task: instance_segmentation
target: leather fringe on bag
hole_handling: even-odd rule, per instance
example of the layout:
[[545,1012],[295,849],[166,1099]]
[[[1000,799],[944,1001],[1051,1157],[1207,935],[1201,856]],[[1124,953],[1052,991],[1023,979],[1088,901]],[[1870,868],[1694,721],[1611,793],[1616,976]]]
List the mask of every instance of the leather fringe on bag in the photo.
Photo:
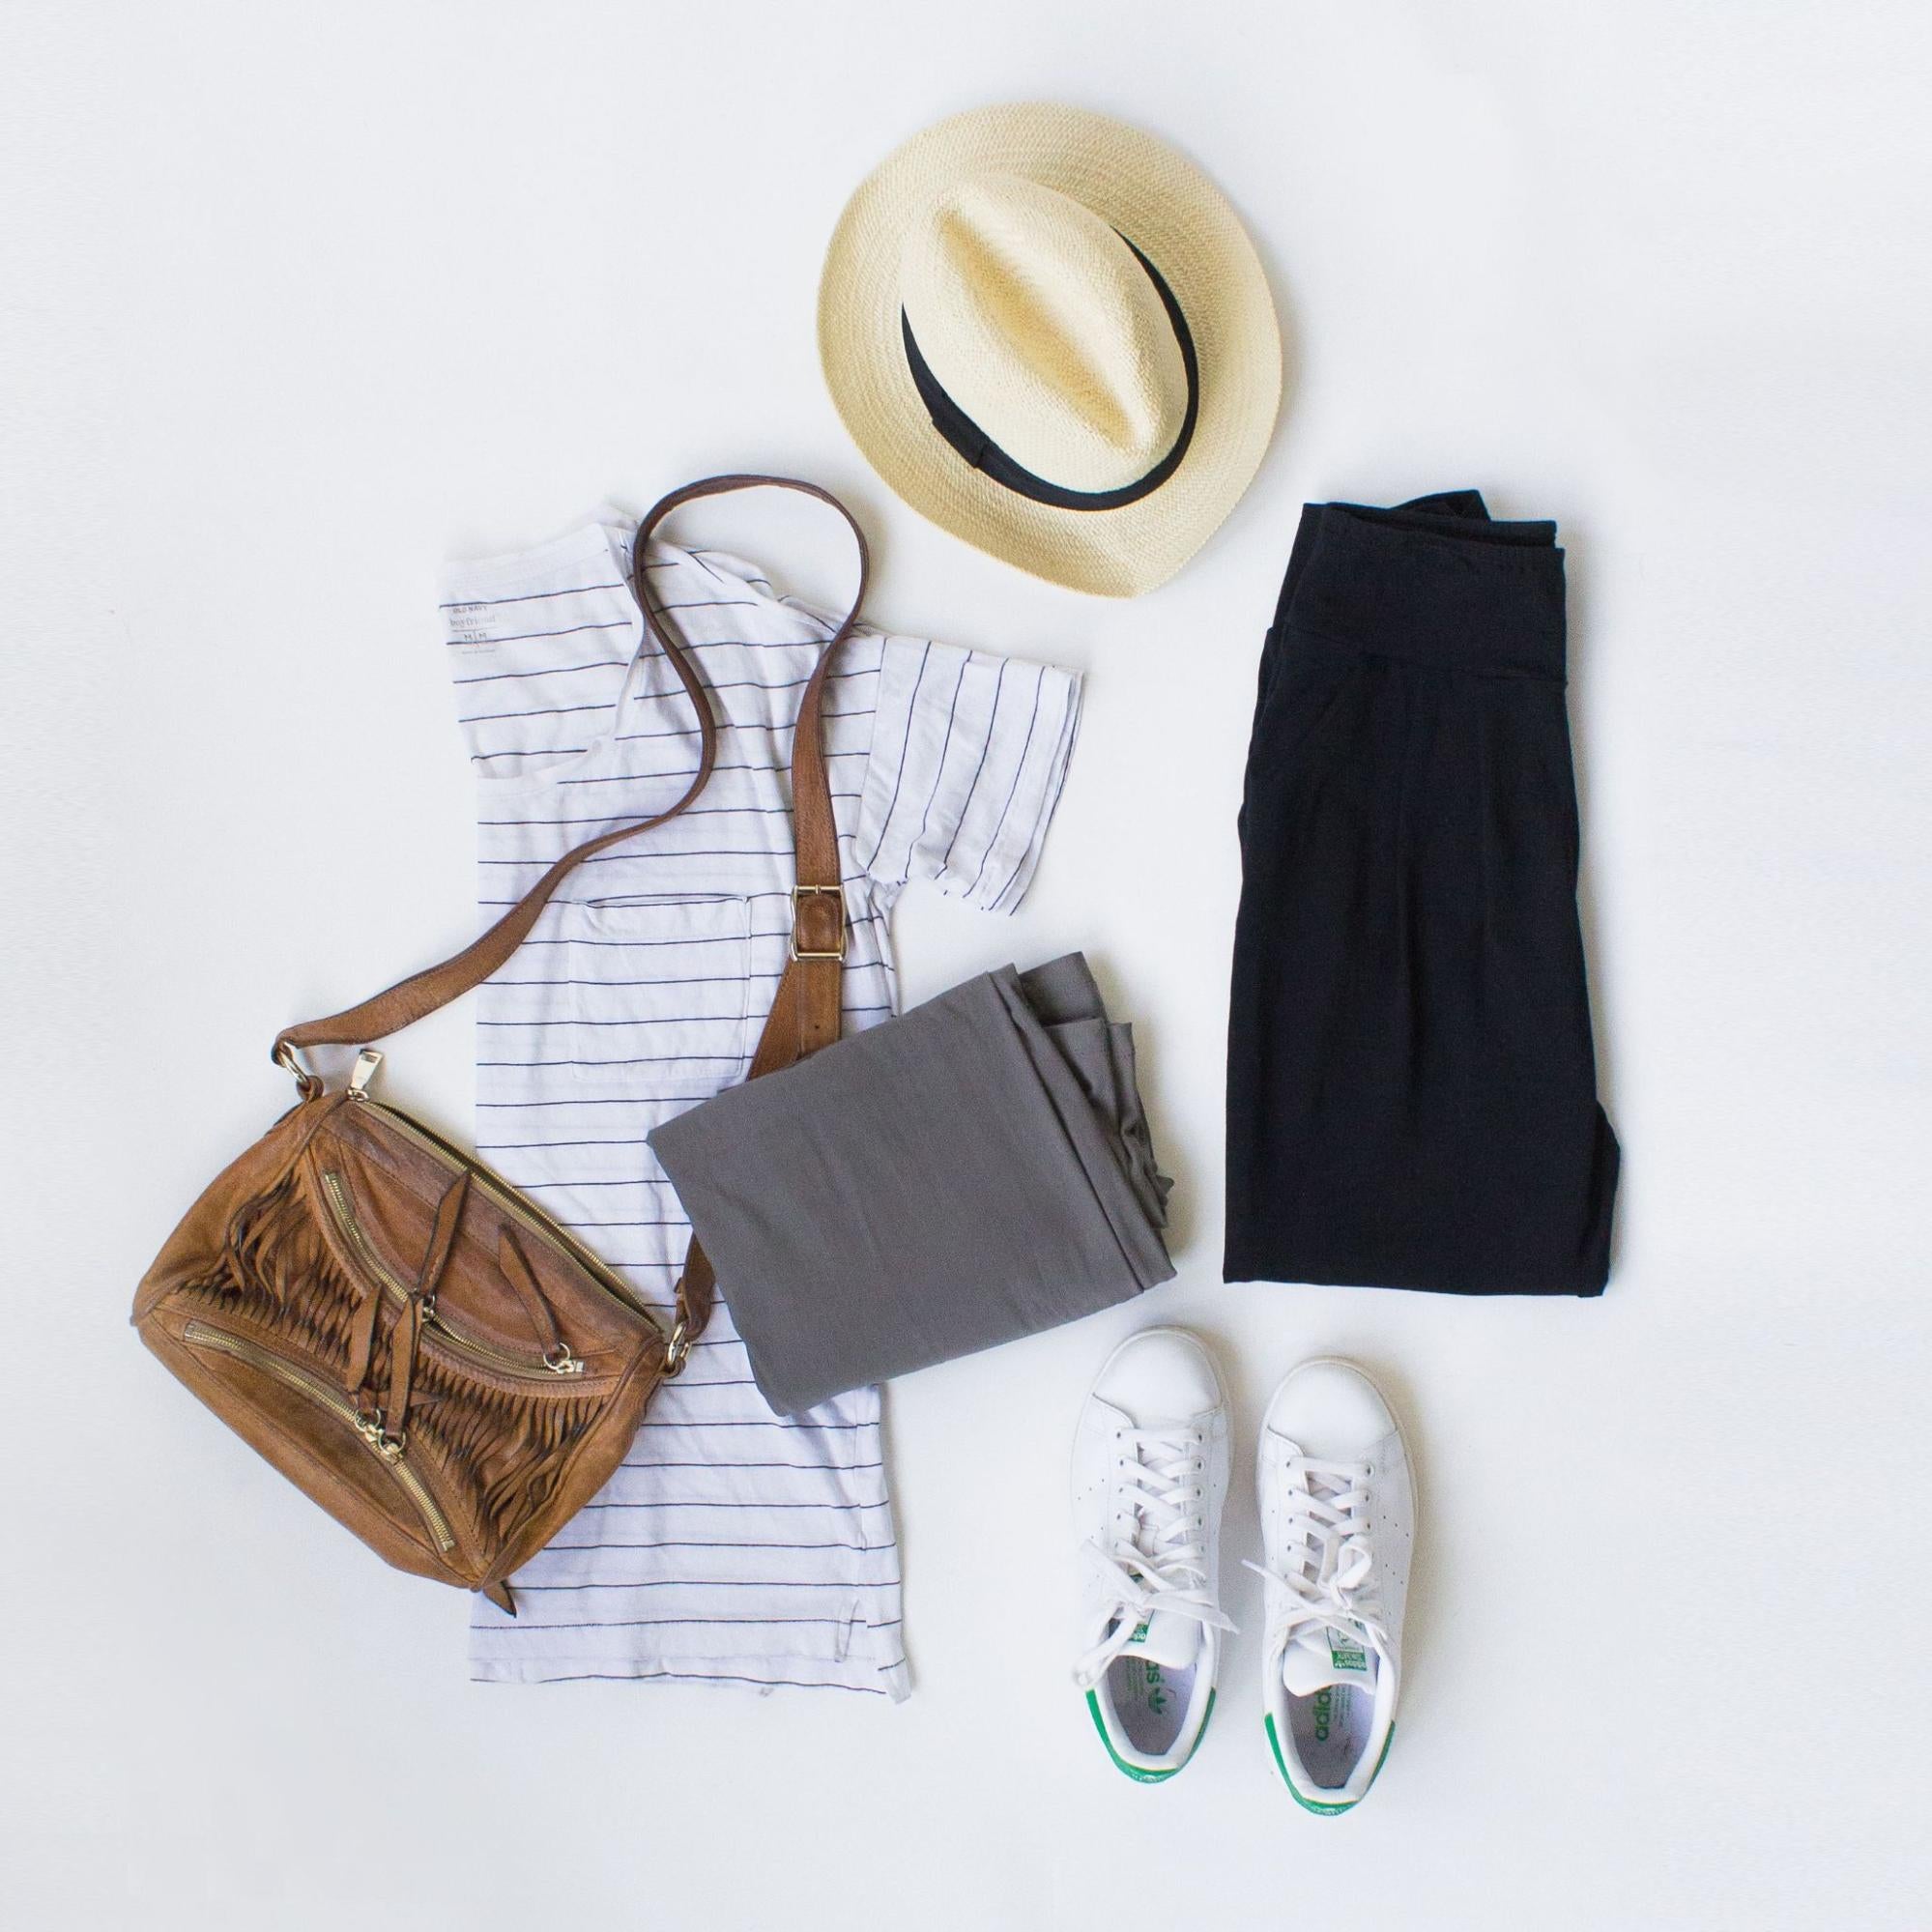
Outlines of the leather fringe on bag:
[[726,475],[667,495],[638,527],[631,578],[649,636],[667,653],[697,711],[701,758],[688,790],[667,813],[592,838],[557,859],[529,894],[466,950],[355,1007],[283,1031],[273,1054],[297,1080],[299,1103],[203,1192],[138,1287],[132,1319],[146,1345],[223,1421],[315,1501],[395,1568],[483,1593],[513,1614],[507,1578],[590,1500],[622,1459],[654,1389],[678,1371],[715,1299],[711,1266],[694,1239],[678,1285],[675,1321],[667,1331],[621,1281],[526,1197],[469,1155],[368,1092],[381,1054],[363,1045],[346,1087],[332,1093],[300,1056],[306,1048],[380,1040],[469,992],[508,961],[563,878],[591,854],[678,817],[703,792],[715,763],[717,730],[704,683],[654,610],[644,566],[647,541],[667,515],[691,500],[765,485],[800,490],[840,511],[858,544],[858,588],[850,614],[825,648],[802,695],[793,764],[797,868],[792,955],[749,1069],[755,1079],[837,1039],[847,920],[822,735],[822,693],[834,653],[855,626],[869,571],[863,533],[836,499],[809,482]]

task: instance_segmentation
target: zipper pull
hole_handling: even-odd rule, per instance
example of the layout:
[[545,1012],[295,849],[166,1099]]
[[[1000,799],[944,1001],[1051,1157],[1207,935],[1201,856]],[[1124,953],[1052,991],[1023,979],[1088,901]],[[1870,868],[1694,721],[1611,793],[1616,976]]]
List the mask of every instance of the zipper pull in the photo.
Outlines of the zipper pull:
[[348,1081],[347,1091],[353,1097],[363,1097],[385,1055],[378,1050],[365,1047],[360,1050]]

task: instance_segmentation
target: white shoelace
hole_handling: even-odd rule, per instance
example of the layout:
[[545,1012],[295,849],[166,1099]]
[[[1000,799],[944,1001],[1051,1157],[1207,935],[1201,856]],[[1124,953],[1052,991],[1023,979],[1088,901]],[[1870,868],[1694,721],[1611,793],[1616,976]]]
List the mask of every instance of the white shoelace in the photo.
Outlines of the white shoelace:
[[1081,1554],[1097,1569],[1107,1588],[1108,1631],[1076,1664],[1075,1681],[1082,1688],[1092,1688],[1143,1625],[1160,1612],[1187,1617],[1208,1627],[1233,1631],[1235,1626],[1215,1606],[1210,1586],[1206,1542],[1204,1439],[1198,1428],[1177,1427],[1123,1430],[1116,1432],[1111,1499],[1116,1518],[1123,1501],[1128,1508],[1128,1525],[1110,1522],[1108,1544],[1089,1538]]
[[1311,1625],[1325,1626],[1346,1636],[1359,1635],[1385,1657],[1389,1649],[1381,1609],[1369,1583],[1374,1564],[1368,1537],[1369,1465],[1318,1460],[1293,1455],[1284,1462],[1289,1484],[1283,1571],[1245,1563],[1281,1593],[1273,1601],[1266,1655],[1276,1657]]

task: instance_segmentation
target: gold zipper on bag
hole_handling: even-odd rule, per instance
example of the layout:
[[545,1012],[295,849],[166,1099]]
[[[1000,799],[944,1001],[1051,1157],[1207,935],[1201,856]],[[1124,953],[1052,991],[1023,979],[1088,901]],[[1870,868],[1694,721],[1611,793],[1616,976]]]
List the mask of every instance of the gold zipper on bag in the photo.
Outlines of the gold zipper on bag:
[[183,1339],[190,1344],[224,1353],[268,1374],[349,1425],[410,1498],[440,1550],[447,1553],[455,1547],[456,1539],[444,1513],[414,1469],[408,1466],[402,1442],[382,1436],[379,1426],[364,1418],[345,1395],[294,1363],[252,1341],[200,1320],[191,1320],[184,1326]]
[[[505,1350],[471,1332],[430,1301],[424,1316],[447,1345],[501,1372],[525,1377],[569,1377],[583,1374],[586,1364],[561,1342],[556,1356]],[[358,1215],[344,1177],[335,1169],[324,1169],[320,1178],[334,1221],[370,1276],[397,1302],[406,1304],[412,1292],[380,1256]]]

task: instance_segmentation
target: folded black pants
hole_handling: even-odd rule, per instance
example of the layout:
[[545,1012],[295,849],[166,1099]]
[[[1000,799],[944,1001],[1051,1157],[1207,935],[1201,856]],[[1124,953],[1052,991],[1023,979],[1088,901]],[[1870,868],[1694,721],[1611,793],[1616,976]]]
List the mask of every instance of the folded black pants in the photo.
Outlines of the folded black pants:
[[1566,708],[1564,570],[1552,522],[1496,523],[1473,490],[1381,509],[1331,504],[1306,506],[1263,657],[1240,821],[1244,879],[1233,959],[1228,1073],[1226,1279],[1369,1284],[1466,1293],[1600,1293],[1606,1281],[1619,1146],[1598,1100],[1576,892],[1578,826]]

